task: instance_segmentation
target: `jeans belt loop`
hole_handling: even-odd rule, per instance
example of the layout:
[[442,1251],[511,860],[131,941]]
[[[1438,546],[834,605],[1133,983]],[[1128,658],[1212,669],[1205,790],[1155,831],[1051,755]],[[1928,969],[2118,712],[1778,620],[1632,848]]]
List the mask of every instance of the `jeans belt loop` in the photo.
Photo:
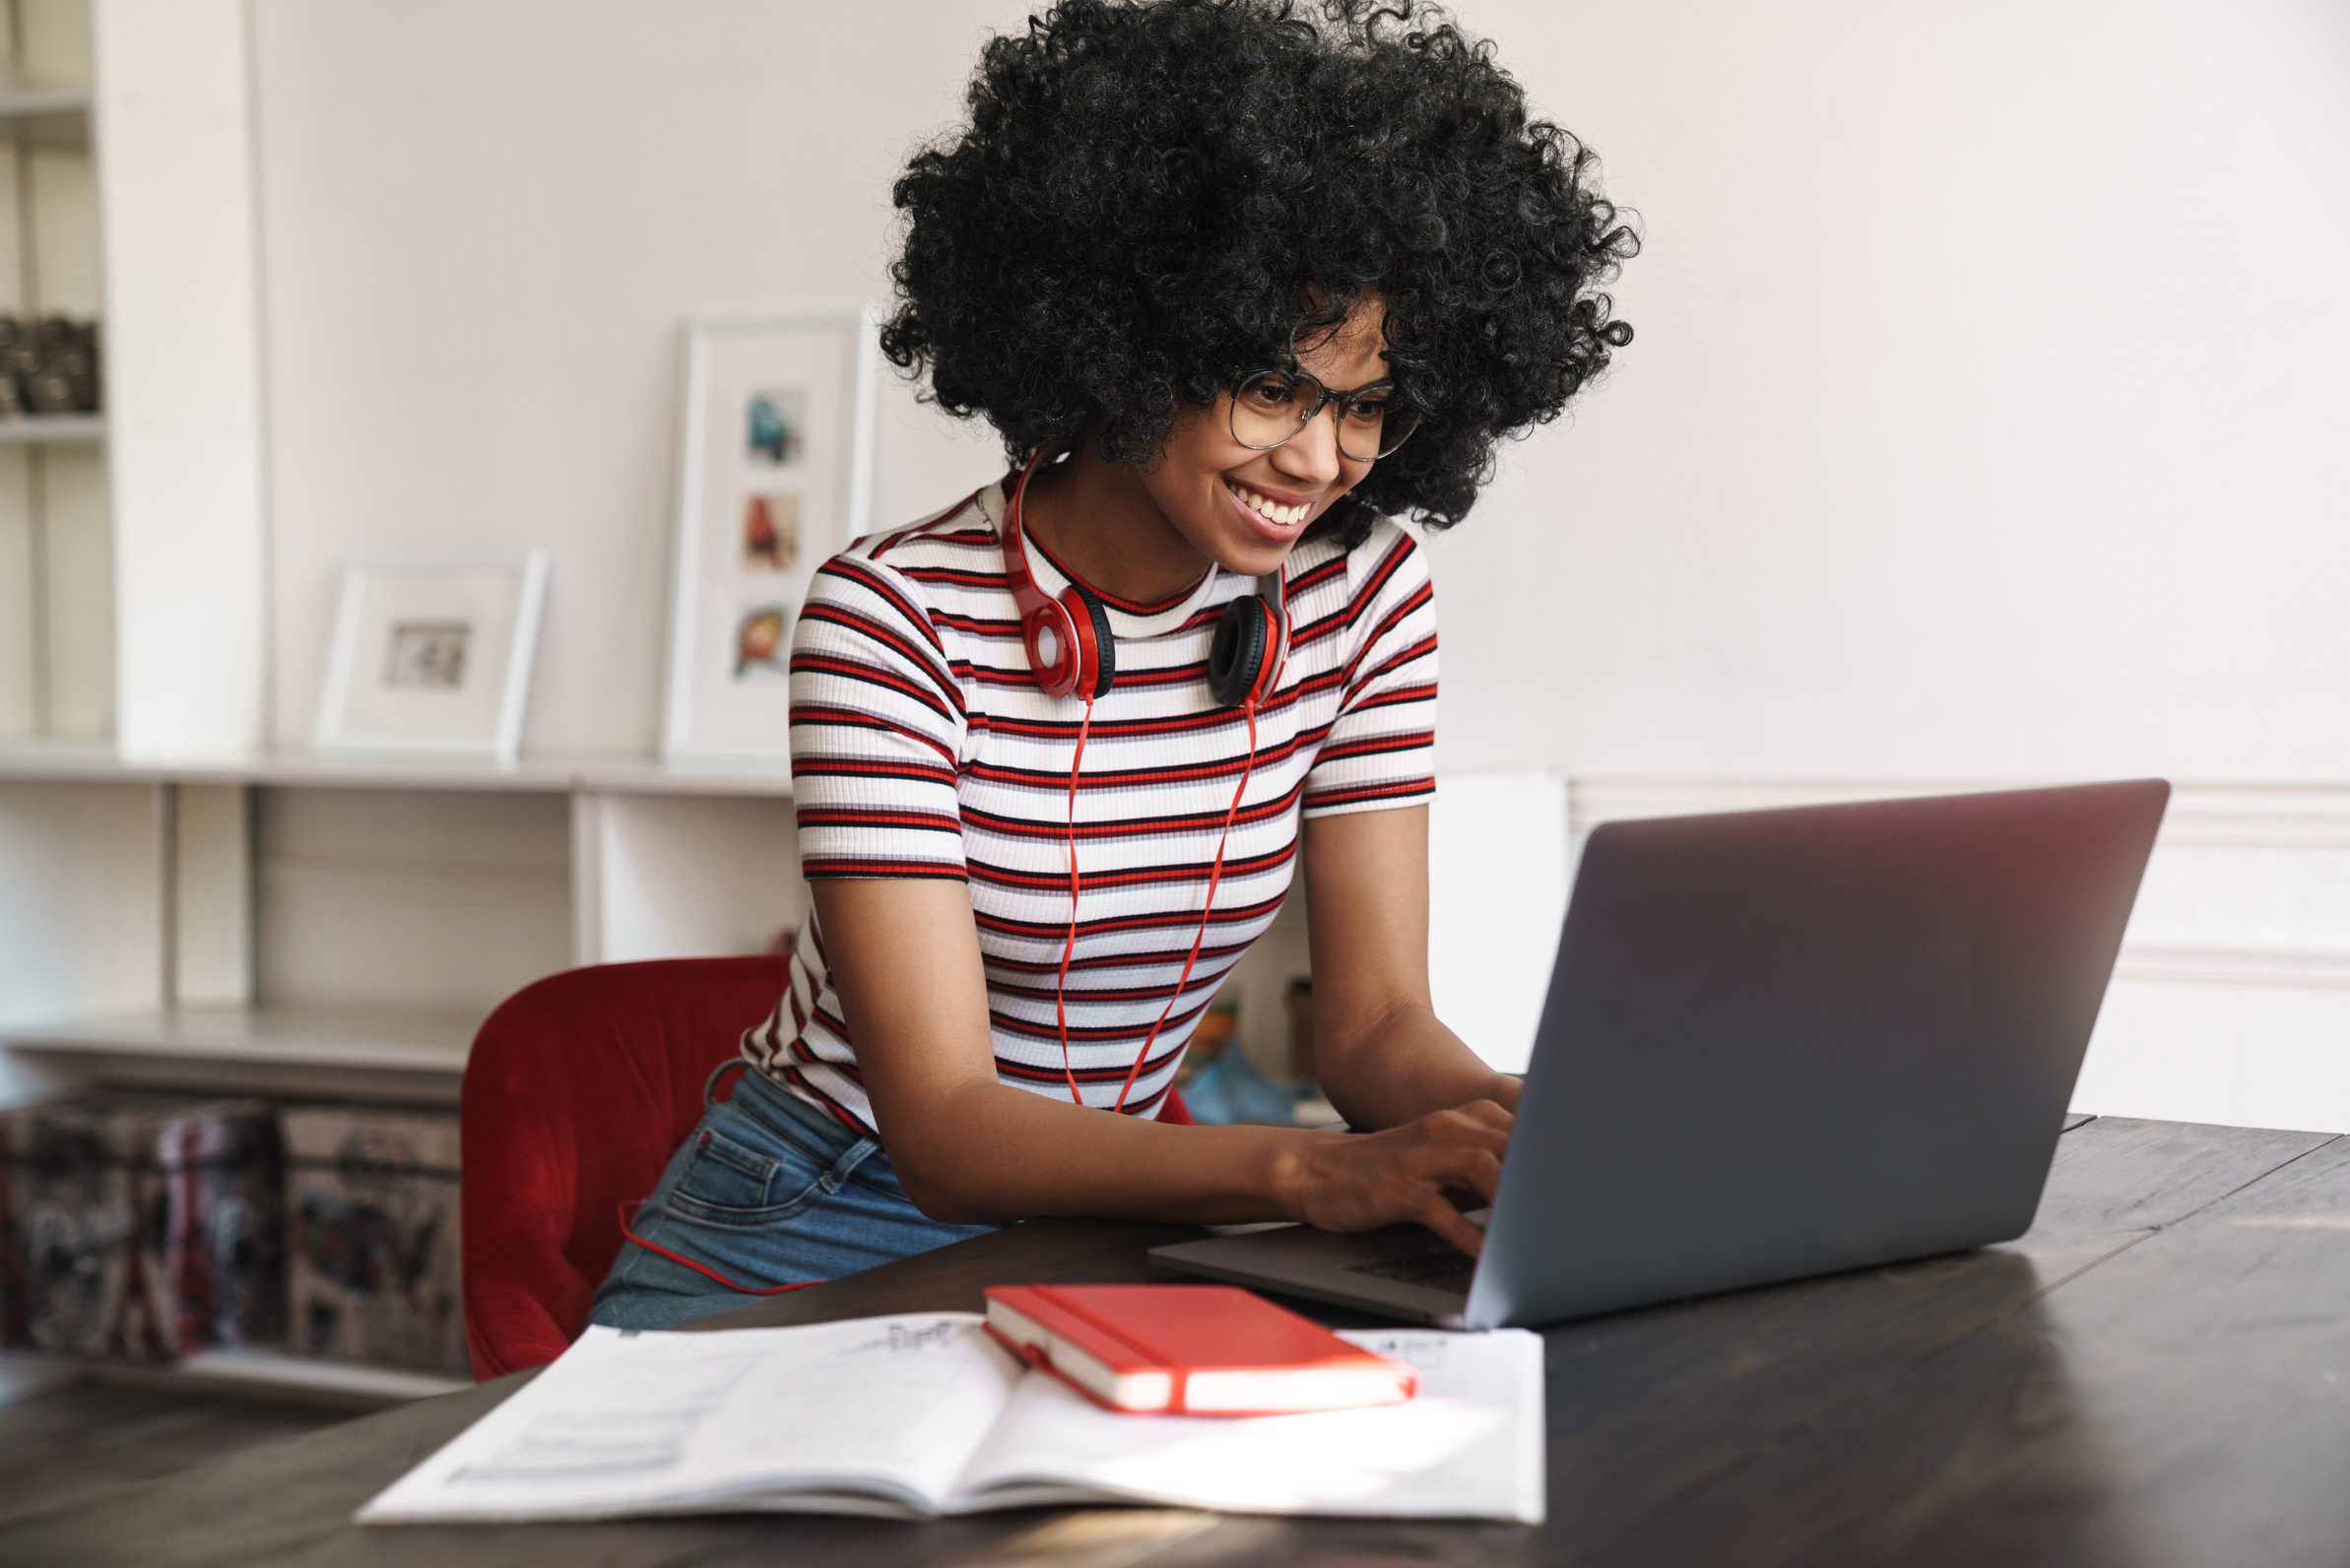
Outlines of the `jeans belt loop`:
[[714,1069],[706,1080],[703,1095],[705,1107],[712,1106],[732,1097],[733,1087],[722,1097],[718,1092],[720,1079],[731,1071],[748,1072],[749,1063],[739,1055],[722,1062]]

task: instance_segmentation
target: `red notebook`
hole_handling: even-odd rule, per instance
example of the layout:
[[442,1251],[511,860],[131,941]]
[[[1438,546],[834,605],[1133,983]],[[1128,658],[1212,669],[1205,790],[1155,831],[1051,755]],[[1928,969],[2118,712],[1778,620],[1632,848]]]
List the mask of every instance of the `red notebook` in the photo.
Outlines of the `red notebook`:
[[1230,1416],[1296,1412],[1403,1403],[1416,1392],[1416,1374],[1410,1365],[1364,1351],[1320,1326],[1237,1287],[1206,1284],[995,1286],[986,1289],[988,1331],[1017,1354],[1108,1408],[1129,1412]]

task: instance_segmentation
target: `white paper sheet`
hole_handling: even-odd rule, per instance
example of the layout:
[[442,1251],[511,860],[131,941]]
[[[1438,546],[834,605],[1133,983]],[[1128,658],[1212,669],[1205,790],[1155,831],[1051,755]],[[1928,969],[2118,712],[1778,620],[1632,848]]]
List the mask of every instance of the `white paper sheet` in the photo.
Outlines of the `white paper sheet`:
[[359,1522],[585,1518],[728,1507],[790,1506],[781,1490],[853,1490],[897,1497],[912,1511],[936,1509],[1024,1375],[1022,1365],[986,1337],[975,1314],[930,1314],[772,1330],[630,1334],[595,1327],[530,1385],[360,1510]]
[[1384,1330],[1341,1336],[1362,1348],[1411,1362],[1420,1372],[1419,1395],[1402,1405],[1248,1418],[1143,1416],[1106,1411],[1045,1375],[1026,1378],[954,1492],[958,1508],[998,1507],[1071,1495],[1092,1495],[1242,1512],[1510,1519],[1538,1524],[1544,1512],[1542,1341],[1527,1330],[1480,1334]]

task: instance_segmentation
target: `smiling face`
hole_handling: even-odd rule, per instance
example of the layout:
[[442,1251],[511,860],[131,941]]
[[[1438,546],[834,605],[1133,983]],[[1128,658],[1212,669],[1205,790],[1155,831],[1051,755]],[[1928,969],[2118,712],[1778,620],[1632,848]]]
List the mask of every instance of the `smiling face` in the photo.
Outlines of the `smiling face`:
[[[1273,572],[1308,527],[1369,474],[1373,464],[1347,457],[1338,448],[1336,406],[1323,409],[1304,429],[1273,450],[1255,450],[1233,437],[1230,391],[1226,389],[1211,408],[1184,410],[1167,440],[1162,460],[1142,471],[1141,485],[1165,519],[1198,554],[1245,576]],[[1366,299],[1331,335],[1297,348],[1295,365],[1333,390],[1349,391],[1385,378],[1383,301]]]

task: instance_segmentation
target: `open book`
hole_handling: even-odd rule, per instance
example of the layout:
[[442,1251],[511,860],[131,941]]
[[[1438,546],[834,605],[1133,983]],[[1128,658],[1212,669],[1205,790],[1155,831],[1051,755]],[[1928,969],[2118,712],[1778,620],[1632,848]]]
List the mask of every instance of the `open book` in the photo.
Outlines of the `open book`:
[[945,1312],[768,1330],[629,1333],[594,1327],[543,1374],[359,1511],[359,1523],[571,1520],[679,1512],[801,1511],[915,1518],[1021,1506],[1136,1502],[1252,1513],[1479,1518],[1540,1522],[1544,1503],[1542,1353],[1539,1338],[1519,1329],[1472,1335],[1407,1330],[1347,1334],[1352,1342],[1418,1368],[1420,1396],[1401,1405],[1234,1419],[1115,1413],[1096,1407],[1052,1376],[1030,1370],[984,1333],[979,1315]]

